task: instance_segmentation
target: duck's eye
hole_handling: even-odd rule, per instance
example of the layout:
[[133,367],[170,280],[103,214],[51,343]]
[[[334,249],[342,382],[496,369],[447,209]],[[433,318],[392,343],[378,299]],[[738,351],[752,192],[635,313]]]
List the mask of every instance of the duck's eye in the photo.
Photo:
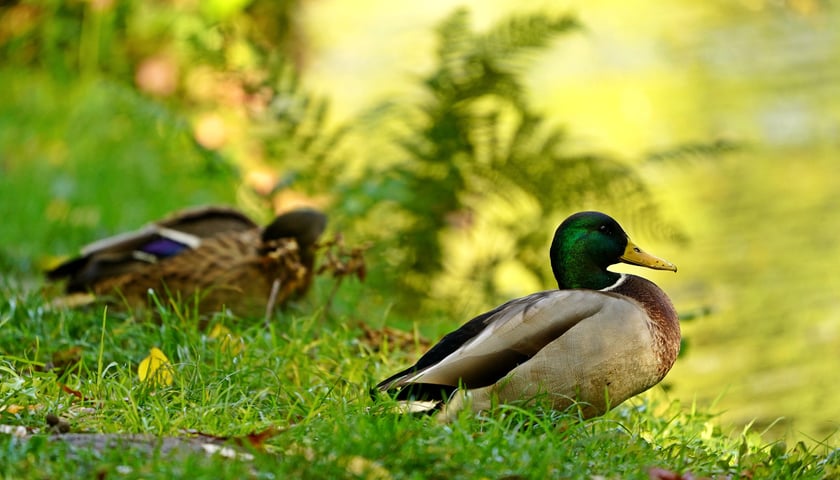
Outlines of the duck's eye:
[[603,233],[608,235],[612,233],[610,232],[609,228],[606,225],[602,225],[599,227],[599,231]]

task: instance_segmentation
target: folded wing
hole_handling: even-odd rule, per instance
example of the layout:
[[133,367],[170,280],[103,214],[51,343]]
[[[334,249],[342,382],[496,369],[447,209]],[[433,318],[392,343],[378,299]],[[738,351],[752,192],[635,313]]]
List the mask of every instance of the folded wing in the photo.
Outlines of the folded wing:
[[68,279],[66,289],[68,293],[86,291],[95,283],[107,278],[133,272],[159,260],[179,254],[184,250],[198,248],[203,238],[211,237],[223,232],[235,232],[258,228],[248,217],[233,208],[215,207],[200,207],[181,211],[174,215],[134,231],[120,234],[97,241],[84,247],[80,256],[70,260],[47,272],[47,278],[51,280]]
[[[472,389],[492,385],[518,366],[534,356],[547,345],[553,342],[578,324],[594,317],[606,306],[628,309],[638,312],[639,307],[622,296],[591,290],[554,290],[541,292],[511,301],[484,315],[477,317],[446,337],[418,361],[416,365],[385,380],[377,386],[380,390],[389,391],[408,386],[431,385],[438,387],[463,387]],[[453,388],[443,388],[445,392]]]

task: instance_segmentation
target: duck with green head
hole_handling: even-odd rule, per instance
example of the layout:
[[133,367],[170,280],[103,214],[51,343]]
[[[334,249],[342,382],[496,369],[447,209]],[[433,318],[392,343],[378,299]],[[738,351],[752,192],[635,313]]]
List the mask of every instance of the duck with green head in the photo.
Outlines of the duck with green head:
[[410,403],[410,409],[440,409],[439,420],[448,421],[468,405],[474,411],[487,410],[494,402],[507,403],[547,398],[554,409],[564,409],[577,403],[584,418],[598,415],[659,383],[674,364],[680,345],[680,329],[676,311],[666,294],[655,284],[639,276],[608,271],[607,267],[620,262],[661,270],[677,271],[673,264],[644,252],[634,244],[615,219],[599,212],[580,212],[569,217],[557,228],[550,250],[551,265],[559,289],[540,292],[510,301],[473,319],[444,337],[412,366],[379,383],[376,388]]

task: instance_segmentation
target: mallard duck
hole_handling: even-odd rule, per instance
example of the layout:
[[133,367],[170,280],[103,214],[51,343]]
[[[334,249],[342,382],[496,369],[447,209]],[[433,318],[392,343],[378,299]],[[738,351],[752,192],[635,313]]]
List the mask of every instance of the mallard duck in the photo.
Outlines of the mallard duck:
[[661,270],[677,271],[673,264],[644,252],[629,240],[628,235],[614,219],[600,212],[581,212],[568,217],[557,229],[550,248],[551,266],[559,289],[540,292],[512,300],[469,321],[461,327],[445,336],[412,366],[382,381],[375,388],[407,403],[402,406],[411,411],[438,409],[440,421],[450,421],[466,406],[477,412],[489,409],[494,402],[505,403],[547,399],[552,408],[561,410],[577,403],[584,418],[600,415],[629,398],[650,388],[662,380],[674,363],[680,348],[680,330],[677,314],[669,298],[657,285],[639,276],[611,272],[606,267],[621,262]]
[[316,242],[326,227],[326,215],[313,209],[299,209],[280,215],[265,228],[261,228],[243,213],[228,207],[212,206],[183,210],[138,230],[100,240],[83,248],[79,257],[69,260],[46,273],[49,280],[66,279],[66,294],[92,293],[94,297],[110,299],[115,305],[127,305],[133,308],[145,306],[149,299],[149,290],[154,289],[162,302],[169,298],[183,300],[189,307],[196,297],[199,312],[206,313],[227,308],[242,316],[262,315],[291,297],[305,294],[312,281]]

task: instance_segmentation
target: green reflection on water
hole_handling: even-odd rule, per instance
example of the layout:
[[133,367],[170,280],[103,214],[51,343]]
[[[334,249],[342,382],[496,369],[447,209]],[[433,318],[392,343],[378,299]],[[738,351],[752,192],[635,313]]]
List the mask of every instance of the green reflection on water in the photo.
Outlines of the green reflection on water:
[[837,380],[840,363],[840,253],[840,165],[833,151],[804,150],[780,152],[756,151],[734,155],[714,165],[697,166],[674,173],[668,189],[693,199],[694,209],[677,212],[689,231],[693,242],[669,256],[680,266],[679,276],[658,279],[682,310],[703,304],[711,307],[715,313],[682,325],[690,346],[668,378],[677,397],[709,403],[722,395],[717,407],[726,412],[724,418],[743,424],[755,420],[758,427],[785,417],[772,431],[777,435],[800,432],[820,440],[840,428],[840,385]]

